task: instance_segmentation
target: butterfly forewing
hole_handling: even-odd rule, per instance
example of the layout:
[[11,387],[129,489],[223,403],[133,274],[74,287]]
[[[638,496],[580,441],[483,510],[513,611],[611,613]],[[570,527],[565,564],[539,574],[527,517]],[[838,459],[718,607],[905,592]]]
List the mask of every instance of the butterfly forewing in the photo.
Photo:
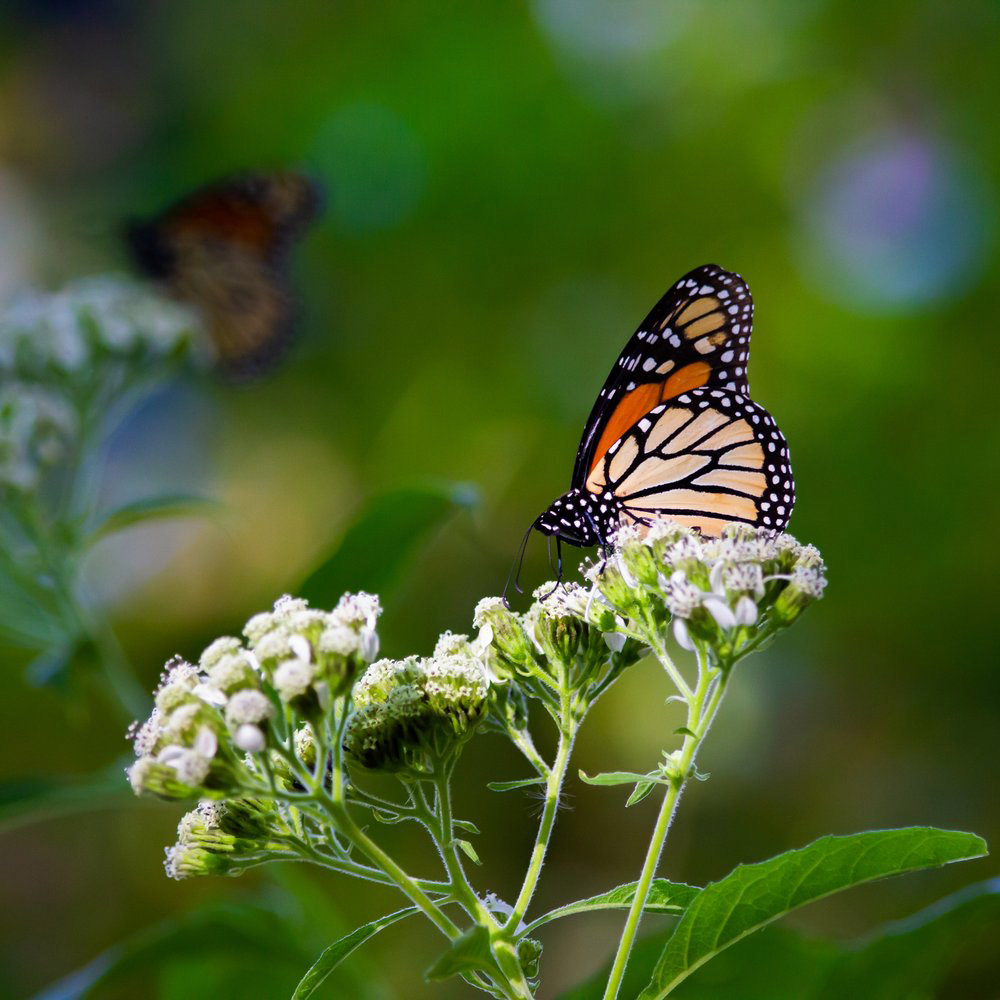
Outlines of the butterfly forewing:
[[707,386],[745,394],[747,390],[747,366],[754,305],[748,287],[740,276],[714,265],[705,265],[691,271],[672,286],[647,315],[621,353],[598,396],[584,430],[574,467],[573,487],[581,487],[609,449],[630,428],[659,405],[683,393]]

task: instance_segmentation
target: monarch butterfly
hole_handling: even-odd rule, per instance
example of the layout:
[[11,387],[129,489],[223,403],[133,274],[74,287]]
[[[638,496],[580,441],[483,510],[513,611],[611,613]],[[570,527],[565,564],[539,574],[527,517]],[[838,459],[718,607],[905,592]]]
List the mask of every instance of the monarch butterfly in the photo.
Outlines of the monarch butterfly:
[[287,348],[294,330],[297,311],[288,275],[288,252],[318,212],[320,193],[315,182],[294,171],[239,173],[199,189],[179,200],[154,219],[129,223],[125,238],[137,266],[149,277],[163,282],[173,295],[198,307],[205,318],[221,370],[235,379],[256,376],[274,364]]
[[606,545],[618,526],[633,523],[647,526],[656,518],[667,518],[716,537],[727,523],[739,522],[780,531],[789,523],[795,497],[787,443],[771,415],[749,398],[747,369],[753,310],[749,288],[740,276],[709,264],[690,271],[672,286],[647,315],[621,353],[598,396],[586,424],[578,450],[570,490],[553,502],[535,521],[531,528],[576,546]]

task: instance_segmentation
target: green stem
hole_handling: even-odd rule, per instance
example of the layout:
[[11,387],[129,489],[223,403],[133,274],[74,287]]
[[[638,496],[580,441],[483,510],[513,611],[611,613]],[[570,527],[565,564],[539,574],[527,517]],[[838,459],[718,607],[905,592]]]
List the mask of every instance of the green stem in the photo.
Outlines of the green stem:
[[334,731],[333,745],[329,748],[333,756],[332,798],[324,798],[324,803],[339,832],[344,836],[376,866],[384,872],[392,881],[447,938],[453,940],[460,936],[460,930],[407,873],[376,843],[355,823],[347,808],[343,766],[342,735],[347,713],[343,712]]
[[530,861],[520,892],[505,926],[508,931],[515,931],[528,909],[540,876],[554,825],[566,773],[576,733],[576,726],[567,720],[561,727],[556,757],[547,777],[546,788],[546,797]]
[[453,896],[477,922],[489,930],[496,969],[489,975],[511,1000],[531,1000],[532,994],[517,955],[516,947],[494,916],[483,904],[468,881],[454,838],[454,823],[450,791],[450,784],[453,768],[453,763],[440,768],[434,779],[438,820],[439,845],[450,880]]
[[688,700],[688,729],[691,733],[685,736],[677,766],[679,776],[670,782],[663,800],[651,838],[641,873],[602,1000],[615,1000],[619,992],[627,963],[642,916],[651,886],[677,806],[692,769],[697,752],[714,718],[725,691],[728,674],[707,667],[703,657],[699,654],[699,675],[697,687]]

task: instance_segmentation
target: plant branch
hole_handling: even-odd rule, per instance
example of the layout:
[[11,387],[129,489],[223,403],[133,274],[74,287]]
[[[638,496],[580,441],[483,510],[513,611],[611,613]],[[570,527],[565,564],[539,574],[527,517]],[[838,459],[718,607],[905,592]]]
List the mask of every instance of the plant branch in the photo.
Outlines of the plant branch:
[[698,684],[688,700],[687,728],[690,732],[684,738],[677,764],[677,773],[668,786],[654,828],[605,991],[602,1000],[615,1000],[619,993],[626,966],[667,836],[682,794],[692,772],[696,754],[714,718],[726,689],[729,674],[710,667],[700,649],[698,655],[699,667]]

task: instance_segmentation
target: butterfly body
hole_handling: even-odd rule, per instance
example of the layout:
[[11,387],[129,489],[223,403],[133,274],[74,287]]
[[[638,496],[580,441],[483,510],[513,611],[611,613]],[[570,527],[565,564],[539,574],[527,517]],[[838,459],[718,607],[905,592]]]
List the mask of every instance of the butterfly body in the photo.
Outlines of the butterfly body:
[[149,277],[163,283],[173,295],[196,306],[203,313],[222,371],[235,378],[252,376],[271,366],[287,348],[298,316],[288,274],[288,253],[318,210],[319,190],[310,179],[291,171],[237,174],[187,195],[153,219],[130,223],[125,237],[137,266]]
[[724,526],[734,521],[781,531],[788,523],[795,497],[787,444],[771,415],[750,399],[747,373],[753,306],[748,287],[738,275],[707,264],[685,275],[663,296],[630,339],[601,390],[582,435],[570,489],[535,520],[536,530],[577,546],[605,545],[621,524],[649,525],[656,518],[668,518],[709,535],[720,535]]

